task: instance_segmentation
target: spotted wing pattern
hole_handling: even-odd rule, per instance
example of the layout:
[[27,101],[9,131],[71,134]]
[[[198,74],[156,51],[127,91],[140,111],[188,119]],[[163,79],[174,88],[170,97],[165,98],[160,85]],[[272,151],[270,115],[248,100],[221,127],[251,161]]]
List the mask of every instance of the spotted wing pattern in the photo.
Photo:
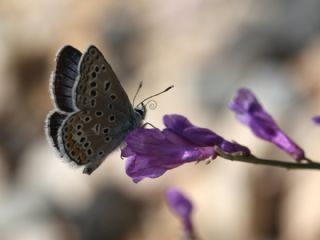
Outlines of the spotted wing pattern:
[[79,67],[80,75],[75,89],[76,105],[79,109],[84,110],[89,109],[112,110],[116,109],[128,115],[132,109],[132,107],[127,95],[121,85],[111,67],[107,62],[101,52],[95,46],[90,46],[82,56]]
[[74,105],[78,110],[67,117],[64,121],[59,129],[58,136],[58,144],[66,158],[78,165],[85,165],[84,173],[91,174],[112,151],[121,144],[127,133],[136,127],[133,109],[127,96],[110,66],[96,47],[90,46],[81,58],[78,68],[80,74],[77,79],[73,91]]

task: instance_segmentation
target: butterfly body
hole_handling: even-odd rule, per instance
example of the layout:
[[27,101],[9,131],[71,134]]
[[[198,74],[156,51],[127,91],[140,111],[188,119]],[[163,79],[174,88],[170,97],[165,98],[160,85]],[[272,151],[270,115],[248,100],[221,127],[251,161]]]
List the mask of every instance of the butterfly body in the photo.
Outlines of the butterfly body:
[[83,173],[90,174],[101,164],[104,159],[122,143],[128,133],[141,126],[145,115],[145,106],[142,104],[134,110],[125,92],[111,67],[104,58],[101,52],[95,46],[89,46],[86,52],[82,54],[76,49],[70,46],[66,46],[59,51],[56,59],[57,65],[52,77],[51,94],[55,102],[56,109],[48,114],[46,125],[46,132],[54,147],[60,154],[64,158],[73,162],[77,165],[85,165]]

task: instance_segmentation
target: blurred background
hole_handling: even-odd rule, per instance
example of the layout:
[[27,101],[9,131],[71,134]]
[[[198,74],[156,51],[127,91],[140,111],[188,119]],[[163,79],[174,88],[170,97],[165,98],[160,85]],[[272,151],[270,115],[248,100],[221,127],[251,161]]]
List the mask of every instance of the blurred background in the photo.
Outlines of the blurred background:
[[96,240],[182,239],[183,233],[178,220],[170,212],[165,204],[164,191],[170,186],[177,186],[191,198],[195,205],[193,220],[200,238],[204,240],[266,240],[270,239],[289,240],[320,240],[320,171],[292,171],[225,161],[219,158],[208,165],[203,163],[186,165],[168,172],[160,178],[134,184],[125,173],[119,150],[112,154],[92,176],[83,175],[81,168],[72,167],[59,158],[44,136],[44,119],[53,106],[49,93],[49,77],[55,66],[55,53],[64,45],[71,44],[83,52],[90,43],[98,46],[112,66],[131,99],[140,81],[144,83],[140,99],[174,84],[175,89],[157,98],[158,108],[147,113],[147,120],[162,129],[162,115],[175,112],[186,116],[196,125],[209,128],[228,139],[247,145],[257,156],[292,161],[288,156],[269,144],[254,137],[248,129],[236,121],[233,113],[226,106],[240,86],[251,88],[284,130],[304,148],[309,158],[320,161],[319,139],[320,129],[311,122],[311,117],[320,113],[320,0],[207,0],[118,1],[30,0],[0,0],[0,240],[7,240]]

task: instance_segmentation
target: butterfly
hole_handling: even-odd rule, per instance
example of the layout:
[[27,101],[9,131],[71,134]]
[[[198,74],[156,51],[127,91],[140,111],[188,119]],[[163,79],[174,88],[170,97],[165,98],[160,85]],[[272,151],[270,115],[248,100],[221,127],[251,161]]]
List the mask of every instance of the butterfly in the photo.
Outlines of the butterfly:
[[120,83],[111,67],[105,59],[102,53],[94,46],[90,45],[83,54],[78,50],[72,46],[66,45],[58,53],[56,59],[56,68],[52,75],[50,88],[51,94],[55,104],[55,109],[48,114],[45,125],[46,135],[53,146],[60,154],[60,156],[80,166],[84,166],[83,173],[90,175],[94,171],[98,168],[105,158],[123,142],[127,134],[137,128],[141,127],[146,114],[146,108],[142,101],[137,107],[133,108],[126,93]]

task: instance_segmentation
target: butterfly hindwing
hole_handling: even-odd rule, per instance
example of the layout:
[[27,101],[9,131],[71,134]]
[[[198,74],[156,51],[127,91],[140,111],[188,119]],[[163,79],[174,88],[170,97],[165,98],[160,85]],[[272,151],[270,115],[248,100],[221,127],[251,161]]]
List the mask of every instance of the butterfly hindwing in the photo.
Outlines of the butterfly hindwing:
[[76,79],[78,75],[78,67],[80,60],[81,56],[81,52],[71,46],[67,45],[60,50],[57,55],[56,60],[56,69],[53,73],[52,78],[52,84],[51,88],[53,97],[55,101],[57,108],[63,111],[68,112],[73,112],[75,109],[73,103],[73,87],[75,84]]
[[67,117],[67,115],[63,113],[57,111],[53,111],[49,113],[47,117],[46,124],[45,128],[47,137],[48,137],[56,150],[61,154],[61,150],[59,146],[58,139],[58,131],[60,127],[61,127],[63,122]]
[[63,124],[59,131],[59,143],[66,158],[78,165],[86,165],[84,172],[89,174],[95,170],[101,163],[115,148],[119,146],[124,139],[127,133],[125,130],[130,128],[129,122],[126,123],[125,115],[120,112],[113,112],[109,111],[105,112],[90,110],[85,110],[70,115]]

